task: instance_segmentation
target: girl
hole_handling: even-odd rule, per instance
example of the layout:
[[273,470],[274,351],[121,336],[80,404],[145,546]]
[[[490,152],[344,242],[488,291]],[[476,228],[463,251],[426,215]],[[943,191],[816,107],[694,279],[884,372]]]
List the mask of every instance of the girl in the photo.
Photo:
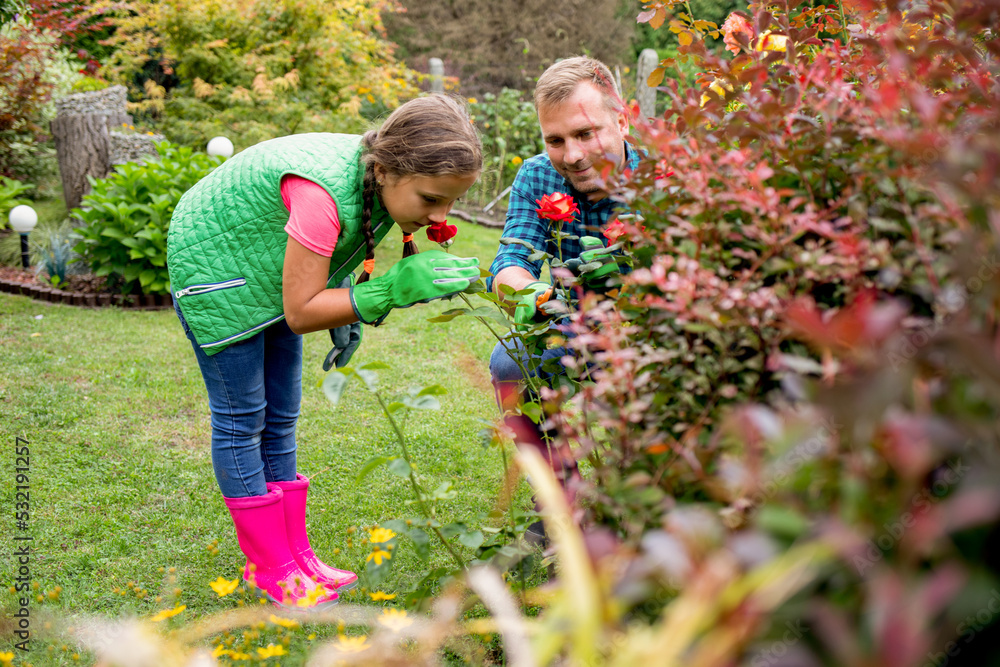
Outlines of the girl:
[[[175,305],[186,334],[191,341],[207,388],[212,416],[212,460],[216,478],[235,525],[239,544],[248,561],[243,576],[281,606],[326,606],[338,600],[337,589],[355,585],[356,574],[328,566],[315,556],[305,531],[305,505],[309,480],[296,472],[295,427],[301,401],[302,333],[362,323],[379,324],[392,309],[456,294],[479,277],[478,260],[432,251],[417,254],[411,234],[425,226],[444,223],[452,204],[475,182],[482,168],[481,145],[464,107],[448,96],[434,95],[407,102],[390,115],[380,129],[363,135],[301,134],[263,142],[228,160],[184,194],[173,213],[168,236],[168,262]],[[404,232],[404,258],[380,277],[371,279],[375,247],[395,223]],[[363,259],[364,271],[355,286],[348,278]],[[337,365],[344,365],[352,349],[341,354]]]

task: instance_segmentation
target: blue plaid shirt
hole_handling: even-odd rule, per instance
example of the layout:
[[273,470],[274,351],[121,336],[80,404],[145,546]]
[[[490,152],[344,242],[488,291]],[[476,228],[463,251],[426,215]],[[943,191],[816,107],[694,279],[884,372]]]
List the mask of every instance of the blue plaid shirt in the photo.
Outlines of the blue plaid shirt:
[[[563,223],[562,232],[581,236],[596,236],[608,245],[602,231],[611,217],[622,205],[609,197],[593,202],[576,190],[553,167],[547,155],[543,153],[525,161],[515,178],[511,192],[504,230],[502,236],[520,239],[530,244],[535,248],[566,260],[579,256],[583,248],[577,239],[563,239],[560,246],[552,236],[552,222],[540,218],[536,212],[537,203],[544,195],[560,192],[572,196],[581,211],[571,222]],[[540,277],[543,261],[529,261],[530,250],[518,244],[501,245],[489,270],[494,276],[506,267],[515,266],[523,268],[536,278]],[[639,162],[639,153],[625,142],[627,168],[635,171]],[[487,288],[493,290],[493,277],[487,280]]]

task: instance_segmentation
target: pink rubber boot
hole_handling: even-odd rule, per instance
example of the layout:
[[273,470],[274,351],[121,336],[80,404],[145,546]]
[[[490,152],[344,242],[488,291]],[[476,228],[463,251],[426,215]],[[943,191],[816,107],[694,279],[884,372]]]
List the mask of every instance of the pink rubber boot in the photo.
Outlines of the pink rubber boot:
[[313,551],[306,532],[305,518],[309,479],[298,473],[295,481],[269,483],[268,488],[273,486],[281,489],[285,493],[283,502],[285,522],[290,550],[301,569],[316,580],[336,589],[350,589],[356,585],[358,578],[355,573],[331,567],[320,560]]
[[285,525],[282,490],[269,483],[267,495],[242,498],[223,498],[233,518],[240,547],[248,559],[244,572],[244,579],[263,591],[270,600],[280,606],[291,609],[323,609],[336,604],[339,596],[329,586],[317,582],[301,570],[289,548]]

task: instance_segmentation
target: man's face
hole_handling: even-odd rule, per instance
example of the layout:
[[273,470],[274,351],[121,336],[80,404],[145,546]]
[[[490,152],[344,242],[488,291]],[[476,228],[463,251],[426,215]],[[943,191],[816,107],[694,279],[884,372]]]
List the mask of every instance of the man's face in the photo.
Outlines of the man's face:
[[544,106],[538,110],[539,123],[542,131],[547,153],[556,171],[569,181],[579,192],[601,194],[602,190],[599,174],[595,164],[607,158],[618,168],[623,167],[625,158],[624,138],[628,131],[628,116],[623,112],[614,112],[607,107],[604,96],[599,89],[589,82],[580,82],[570,97],[563,102]]

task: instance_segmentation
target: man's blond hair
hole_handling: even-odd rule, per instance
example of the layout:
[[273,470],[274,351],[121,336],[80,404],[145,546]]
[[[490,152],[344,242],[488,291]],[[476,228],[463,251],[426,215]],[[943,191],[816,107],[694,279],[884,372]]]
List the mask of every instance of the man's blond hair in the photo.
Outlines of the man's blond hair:
[[621,110],[620,95],[613,77],[608,67],[598,60],[585,56],[579,56],[558,61],[545,70],[537,82],[534,93],[534,101],[536,109],[564,102],[571,96],[581,82],[591,83],[602,93],[606,106],[610,111],[617,112]]

